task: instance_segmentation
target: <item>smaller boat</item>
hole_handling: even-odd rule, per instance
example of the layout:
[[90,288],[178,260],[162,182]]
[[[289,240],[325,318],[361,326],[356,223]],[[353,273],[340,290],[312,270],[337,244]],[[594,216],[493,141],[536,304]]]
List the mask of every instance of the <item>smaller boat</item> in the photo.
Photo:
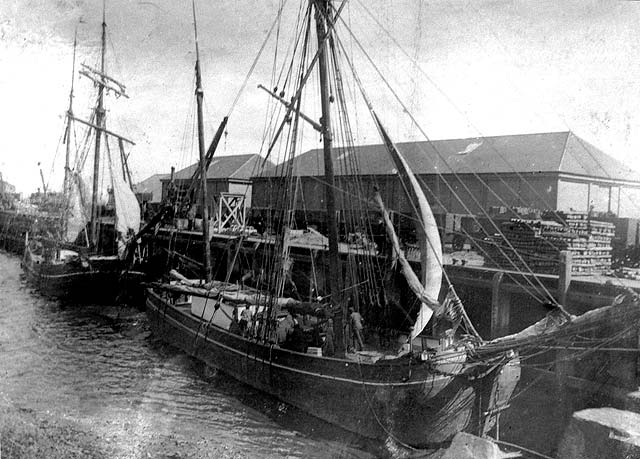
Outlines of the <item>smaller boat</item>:
[[[34,224],[30,233],[26,235],[22,266],[28,280],[45,295],[63,298],[81,298],[93,301],[112,301],[122,294],[126,287],[134,286],[142,279],[143,273],[131,270],[129,243],[140,227],[140,206],[132,189],[125,144],[134,145],[132,141],[106,128],[105,95],[112,93],[119,97],[127,97],[125,85],[105,74],[106,24],[103,10],[101,51],[99,69],[83,64],[79,74],[87,78],[97,90],[97,102],[87,122],[73,114],[73,97],[75,73],[75,39],[71,89],[65,127],[64,142],[66,146],[63,203],[54,223],[47,225]],[[79,142],[75,137],[76,124],[85,129]],[[72,145],[81,145],[72,158]],[[93,151],[93,162],[89,160],[91,147]],[[109,184],[107,188],[101,187],[102,182]],[[92,190],[88,189],[87,183],[92,183]],[[107,169],[106,178],[101,172]]]

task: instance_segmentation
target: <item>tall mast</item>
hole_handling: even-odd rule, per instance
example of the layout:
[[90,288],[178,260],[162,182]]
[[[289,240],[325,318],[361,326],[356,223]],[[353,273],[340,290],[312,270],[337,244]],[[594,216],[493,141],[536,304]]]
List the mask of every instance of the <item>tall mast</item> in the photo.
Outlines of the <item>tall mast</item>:
[[71,139],[71,129],[73,117],[73,112],[72,108],[75,76],[75,65],[77,41],[77,26],[74,37],[71,86],[69,97],[69,106],[67,114],[67,123],[65,137],[66,146],[65,155],[65,163],[63,189],[64,207],[64,211],[62,225],[62,232],[63,238],[66,234],[68,223],[68,211],[70,195],[70,161]]
[[105,8],[105,0],[103,0],[103,13],[102,26],[101,49],[101,78],[97,81],[98,87],[98,104],[96,110],[96,127],[97,125],[94,160],[93,182],[92,195],[91,220],[91,244],[96,249],[98,242],[98,205],[100,158],[101,137],[105,128],[104,119],[105,112],[103,106],[105,75],[106,32]]
[[335,183],[332,158],[332,142],[327,63],[328,55],[326,46],[327,42],[326,38],[327,30],[326,19],[329,13],[330,0],[311,0],[315,6],[316,31],[319,49],[318,54],[318,63],[322,112],[321,126],[322,130],[324,165],[325,195],[326,205],[326,222],[328,229],[329,251],[329,282],[332,304],[341,308],[334,317],[334,325],[336,341],[336,349],[339,354],[344,351],[343,322],[346,316],[346,311],[342,299],[340,284],[341,272],[338,244],[338,233],[335,196]]
[[203,222],[204,256],[204,263],[205,277],[207,282],[211,281],[211,256],[209,230],[209,214],[207,205],[208,201],[207,194],[207,183],[205,159],[206,152],[205,150],[203,118],[203,94],[200,65],[195,4],[195,0],[192,0],[192,4],[194,23],[195,46],[196,52],[196,85],[197,115],[200,178],[201,184],[201,197]]

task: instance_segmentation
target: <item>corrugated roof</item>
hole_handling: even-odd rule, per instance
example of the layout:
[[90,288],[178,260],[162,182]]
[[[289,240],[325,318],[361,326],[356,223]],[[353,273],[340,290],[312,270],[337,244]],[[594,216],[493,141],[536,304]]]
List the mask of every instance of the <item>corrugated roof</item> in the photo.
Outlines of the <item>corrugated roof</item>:
[[[473,138],[397,143],[397,147],[404,155],[414,172],[418,174],[513,173],[558,172],[604,178],[640,181],[640,173],[626,166],[570,132],[559,132],[527,134]],[[360,175],[387,175],[396,173],[394,166],[383,144],[355,146],[355,154]],[[323,175],[323,165],[322,150],[317,149],[306,152],[295,159],[294,173],[303,176],[316,176]],[[333,151],[336,175],[347,174],[340,166],[346,158],[344,150],[337,148]]]
[[[248,180],[259,173],[262,161],[264,160],[260,155],[254,154],[217,156],[212,161],[207,172],[207,179],[229,179]],[[187,180],[191,178],[198,166],[198,162],[178,171],[174,175],[175,179],[180,180],[184,179]],[[267,161],[269,167],[273,165],[270,161]]]

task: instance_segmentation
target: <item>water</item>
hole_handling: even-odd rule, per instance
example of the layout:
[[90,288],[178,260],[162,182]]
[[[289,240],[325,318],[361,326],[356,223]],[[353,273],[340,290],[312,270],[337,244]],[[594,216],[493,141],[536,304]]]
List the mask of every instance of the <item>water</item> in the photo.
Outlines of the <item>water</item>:
[[176,350],[155,341],[150,334],[144,313],[136,309],[113,306],[67,305],[40,296],[23,283],[18,258],[0,252],[0,457],[101,457],[118,458],[321,457],[368,458],[392,454],[383,447],[331,426],[249,388],[226,376],[208,369]]

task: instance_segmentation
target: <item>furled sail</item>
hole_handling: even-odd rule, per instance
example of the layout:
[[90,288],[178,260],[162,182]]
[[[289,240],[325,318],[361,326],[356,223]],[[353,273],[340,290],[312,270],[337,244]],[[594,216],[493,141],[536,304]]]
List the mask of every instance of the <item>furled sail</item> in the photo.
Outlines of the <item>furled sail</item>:
[[125,172],[125,167],[122,161],[117,161],[112,158],[113,154],[109,153],[109,166],[111,178],[111,182],[114,199],[118,248],[118,254],[123,257],[129,239],[139,231],[141,219],[140,216],[140,205],[129,183],[128,177]]
[[[429,306],[437,303],[442,281],[442,251],[440,238],[434,216],[425,195],[407,161],[397,149],[391,140],[376,114],[372,112],[375,122],[396,167],[402,184],[409,200],[415,209],[419,221],[417,232],[421,256],[422,276],[422,291],[418,294],[420,290],[412,284],[417,277],[405,259],[406,267],[404,265],[402,270],[411,288],[423,302],[422,306],[409,338],[411,340],[421,333],[433,314],[433,310]],[[412,275],[406,276],[410,269]],[[394,242],[394,247],[397,242],[397,235]]]

